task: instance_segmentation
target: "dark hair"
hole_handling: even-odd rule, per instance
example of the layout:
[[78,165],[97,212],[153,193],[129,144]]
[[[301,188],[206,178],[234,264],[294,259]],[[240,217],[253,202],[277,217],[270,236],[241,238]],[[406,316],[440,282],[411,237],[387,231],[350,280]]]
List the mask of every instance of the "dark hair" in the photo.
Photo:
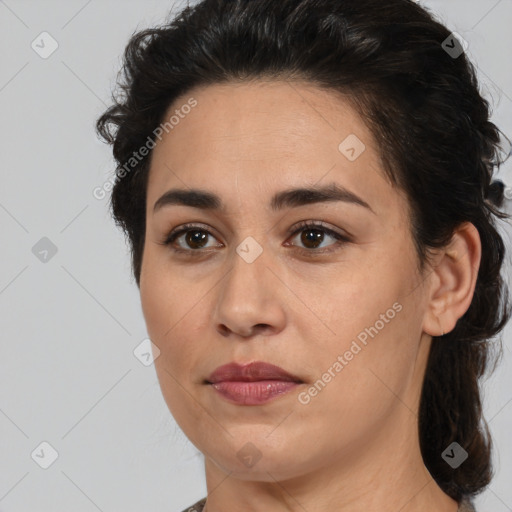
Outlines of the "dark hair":
[[[500,274],[506,250],[494,219],[510,217],[499,209],[503,200],[503,183],[492,182],[493,168],[500,165],[500,131],[490,120],[489,103],[480,95],[475,69],[450,31],[424,8],[410,0],[205,0],[186,8],[163,25],[133,34],[125,50],[119,96],[112,95],[114,104],[97,120],[97,132],[112,146],[118,172],[111,197],[112,215],[130,240],[133,272],[139,287],[144,242],[147,181],[151,155],[137,163],[130,172],[119,175],[119,171],[162,122],[172,102],[196,86],[263,79],[304,80],[325,89],[344,93],[370,128],[378,144],[383,166],[392,184],[405,191],[410,202],[412,234],[418,256],[419,267],[423,272],[431,248],[445,247],[457,227],[469,220],[478,230],[482,245],[482,257],[472,303],[451,332],[433,339],[423,386],[418,421],[422,455],[427,468],[444,492],[458,501],[482,491],[492,478],[491,441],[481,406],[479,379],[489,368],[490,346],[496,347],[496,356],[502,355],[497,336],[511,316],[508,290]],[[455,441],[468,452],[469,458],[455,470],[442,459],[442,452]],[[459,56],[448,49],[460,49]]]

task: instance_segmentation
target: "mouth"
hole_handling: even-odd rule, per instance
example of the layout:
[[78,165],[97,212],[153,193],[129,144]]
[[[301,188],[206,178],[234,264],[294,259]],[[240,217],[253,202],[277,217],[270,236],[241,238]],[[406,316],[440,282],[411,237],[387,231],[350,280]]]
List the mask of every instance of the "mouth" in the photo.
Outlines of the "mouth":
[[304,383],[300,378],[272,364],[261,362],[255,362],[243,366],[233,363],[219,367],[204,381],[225,399],[232,403],[243,405],[260,405],[285,394]]
[[263,362],[255,362],[245,365],[240,365],[234,362],[219,367],[209,376],[205,383],[214,384],[221,382],[246,382],[269,381],[276,381],[304,383],[298,376],[294,375],[275,365]]

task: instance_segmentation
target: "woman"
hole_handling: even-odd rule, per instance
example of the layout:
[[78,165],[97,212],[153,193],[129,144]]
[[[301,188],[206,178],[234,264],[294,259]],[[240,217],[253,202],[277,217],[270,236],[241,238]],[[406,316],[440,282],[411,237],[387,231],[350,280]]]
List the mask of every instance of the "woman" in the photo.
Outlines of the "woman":
[[472,499],[491,479],[490,440],[482,413],[478,383],[491,353],[490,339],[502,330],[510,316],[507,290],[499,274],[506,248],[494,225],[503,199],[503,183],[492,181],[493,167],[499,164],[499,130],[490,120],[488,103],[480,96],[474,70],[457,38],[420,6],[410,0],[203,0],[162,26],[133,34],[125,53],[123,92],[97,122],[98,131],[112,146],[118,166],[111,202],[113,216],[129,237],[135,277],[150,338],[159,352],[155,364],[164,398],[174,418],[192,443],[204,454],[208,496],[188,509],[206,512],[236,511],[473,511]]

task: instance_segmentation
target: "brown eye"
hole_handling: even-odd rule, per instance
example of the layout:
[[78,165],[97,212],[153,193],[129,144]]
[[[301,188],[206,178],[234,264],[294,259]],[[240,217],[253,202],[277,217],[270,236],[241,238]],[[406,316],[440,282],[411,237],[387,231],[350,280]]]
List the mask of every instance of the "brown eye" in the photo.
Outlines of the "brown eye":
[[[284,245],[293,245],[298,251],[308,256],[322,255],[336,250],[347,243],[351,242],[350,236],[339,233],[326,227],[321,223],[310,221],[303,221],[298,228],[296,226],[288,232],[294,234],[294,238],[301,238],[298,242]],[[206,229],[201,226],[190,224],[186,224],[173,231],[160,243],[163,245],[170,246],[173,251],[177,253],[181,253],[190,256],[196,256],[205,255],[212,252],[210,249],[217,247],[223,247],[222,243],[211,245],[207,245],[211,236],[215,241],[215,237]],[[334,243],[322,246],[326,237],[334,239]]]
[[308,228],[308,229],[302,231],[301,237],[301,241],[305,246],[306,248],[311,249],[316,249],[323,240],[324,234],[322,230]]
[[199,249],[204,247],[207,241],[209,235],[205,231],[201,230],[189,230],[185,232],[184,240],[186,244],[190,247],[194,249]]
[[213,247],[218,247],[223,245],[221,244],[207,246],[210,236],[214,238],[212,234],[206,229],[200,226],[192,224],[188,224],[182,226],[176,230],[172,231],[161,243],[163,245],[169,245],[175,252],[187,253],[191,254],[205,252],[204,249],[209,249]]
[[[298,246],[298,249],[307,254],[320,254],[330,252],[337,249],[340,246],[351,241],[349,237],[326,227],[321,224],[310,221],[303,221],[293,233],[296,239],[300,234],[300,240],[299,244],[291,244]],[[326,236],[335,239],[335,242],[323,247],[320,246],[324,241]]]

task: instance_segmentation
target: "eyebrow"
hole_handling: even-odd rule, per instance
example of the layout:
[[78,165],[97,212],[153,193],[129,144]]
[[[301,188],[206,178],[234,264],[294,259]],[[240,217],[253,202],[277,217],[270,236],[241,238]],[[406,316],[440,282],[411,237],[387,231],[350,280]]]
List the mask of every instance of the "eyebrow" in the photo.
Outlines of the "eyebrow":
[[[335,183],[331,183],[323,186],[316,186],[305,188],[295,188],[289,189],[276,193],[272,198],[269,204],[271,210],[276,211],[317,203],[340,201],[361,206],[376,214],[368,203],[351,191]],[[168,205],[181,205],[206,210],[226,211],[226,209],[220,197],[213,193],[199,189],[171,189],[162,195],[155,203],[153,209],[153,213]]]

